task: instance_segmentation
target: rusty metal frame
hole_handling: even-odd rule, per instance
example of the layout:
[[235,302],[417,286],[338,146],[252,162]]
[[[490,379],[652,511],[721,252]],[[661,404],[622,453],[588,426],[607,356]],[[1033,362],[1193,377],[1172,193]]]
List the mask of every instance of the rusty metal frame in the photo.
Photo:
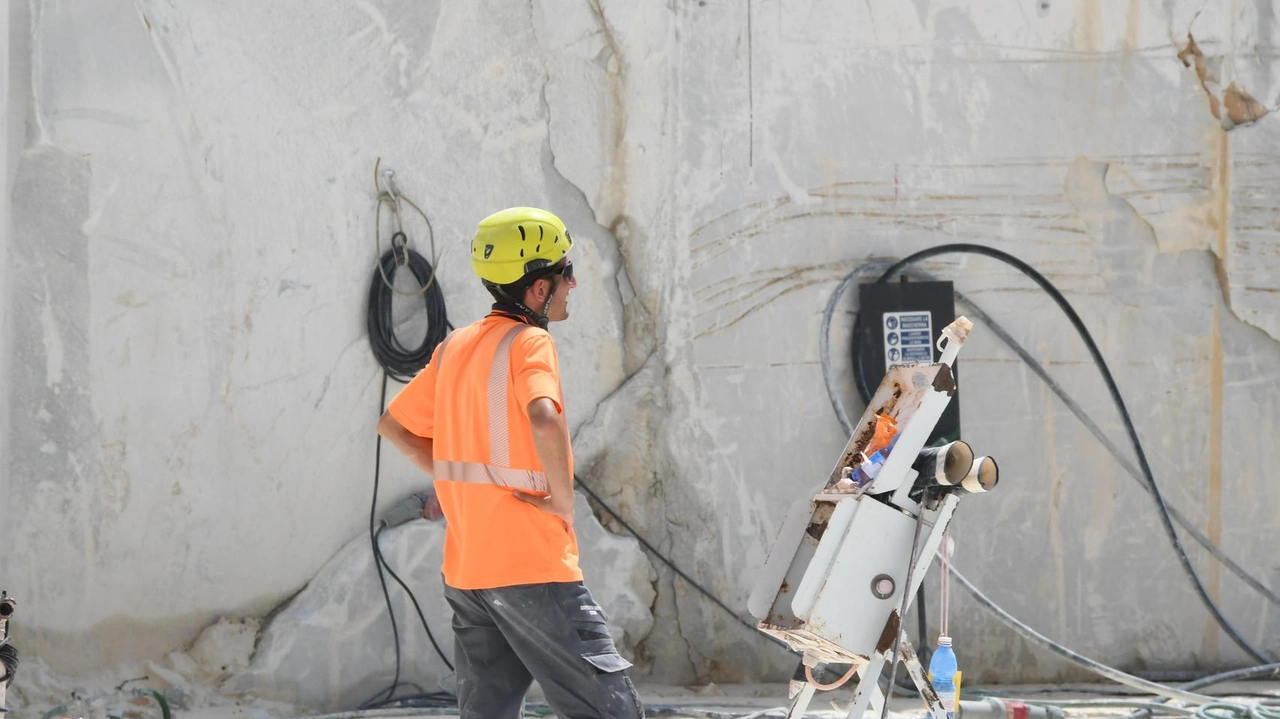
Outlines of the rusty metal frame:
[[[912,465],[957,388],[950,367],[972,325],[962,317],[942,331],[947,343],[941,363],[895,366],[888,371],[860,419],[821,491],[792,505],[747,604],[753,615],[760,618],[759,630],[804,653],[806,664],[827,663],[856,664],[860,678],[878,677],[890,657],[903,661],[934,719],[946,719],[945,712],[901,626],[901,619],[923,580],[959,501],[954,493],[918,504],[908,496],[916,477]],[[894,419],[899,431],[894,445],[874,479],[864,487],[843,481],[858,464],[873,437],[879,414]],[[885,701],[876,681],[860,681],[848,717],[860,719],[870,702]],[[802,717],[816,689],[807,681],[793,700],[787,717]]]

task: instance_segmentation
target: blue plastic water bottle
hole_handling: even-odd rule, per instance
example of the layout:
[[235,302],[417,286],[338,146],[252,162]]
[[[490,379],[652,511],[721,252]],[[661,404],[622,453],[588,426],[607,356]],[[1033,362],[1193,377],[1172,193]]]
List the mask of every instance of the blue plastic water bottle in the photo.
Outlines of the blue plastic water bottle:
[[950,719],[954,719],[956,704],[956,690],[955,679],[958,669],[957,660],[951,645],[951,638],[942,634],[938,639],[937,647],[932,656],[929,667],[930,681]]

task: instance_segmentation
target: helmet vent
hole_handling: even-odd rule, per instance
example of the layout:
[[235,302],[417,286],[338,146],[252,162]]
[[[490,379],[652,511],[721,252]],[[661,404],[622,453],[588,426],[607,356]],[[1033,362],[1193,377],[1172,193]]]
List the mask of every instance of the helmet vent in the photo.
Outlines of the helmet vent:
[[523,247],[520,251],[520,257],[523,258],[524,256],[524,251]]
[[522,242],[526,240],[525,228],[521,225],[517,225],[518,229],[521,235]]
[[540,252],[540,244],[536,246],[535,251],[536,252]]

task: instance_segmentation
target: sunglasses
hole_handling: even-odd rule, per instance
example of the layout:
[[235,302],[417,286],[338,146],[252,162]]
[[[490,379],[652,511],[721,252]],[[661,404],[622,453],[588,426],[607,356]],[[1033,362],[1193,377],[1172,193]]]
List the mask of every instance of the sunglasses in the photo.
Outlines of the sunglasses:
[[555,275],[557,274],[562,276],[566,280],[573,280],[573,267],[572,262],[566,260],[565,264],[553,270],[550,274]]

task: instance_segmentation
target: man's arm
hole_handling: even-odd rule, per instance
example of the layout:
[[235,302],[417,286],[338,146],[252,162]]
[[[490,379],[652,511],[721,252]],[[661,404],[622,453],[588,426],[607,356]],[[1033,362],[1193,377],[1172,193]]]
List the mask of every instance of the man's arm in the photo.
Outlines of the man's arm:
[[433,454],[433,438],[421,437],[411,432],[406,428],[388,412],[382,415],[377,426],[377,433],[392,443],[400,452],[425,473],[434,477]]
[[518,492],[517,496],[536,505],[560,518],[572,529],[573,523],[575,499],[573,480],[569,470],[570,441],[566,420],[551,399],[543,397],[531,401],[527,407],[536,452],[548,480],[550,497],[545,499],[537,498]]

